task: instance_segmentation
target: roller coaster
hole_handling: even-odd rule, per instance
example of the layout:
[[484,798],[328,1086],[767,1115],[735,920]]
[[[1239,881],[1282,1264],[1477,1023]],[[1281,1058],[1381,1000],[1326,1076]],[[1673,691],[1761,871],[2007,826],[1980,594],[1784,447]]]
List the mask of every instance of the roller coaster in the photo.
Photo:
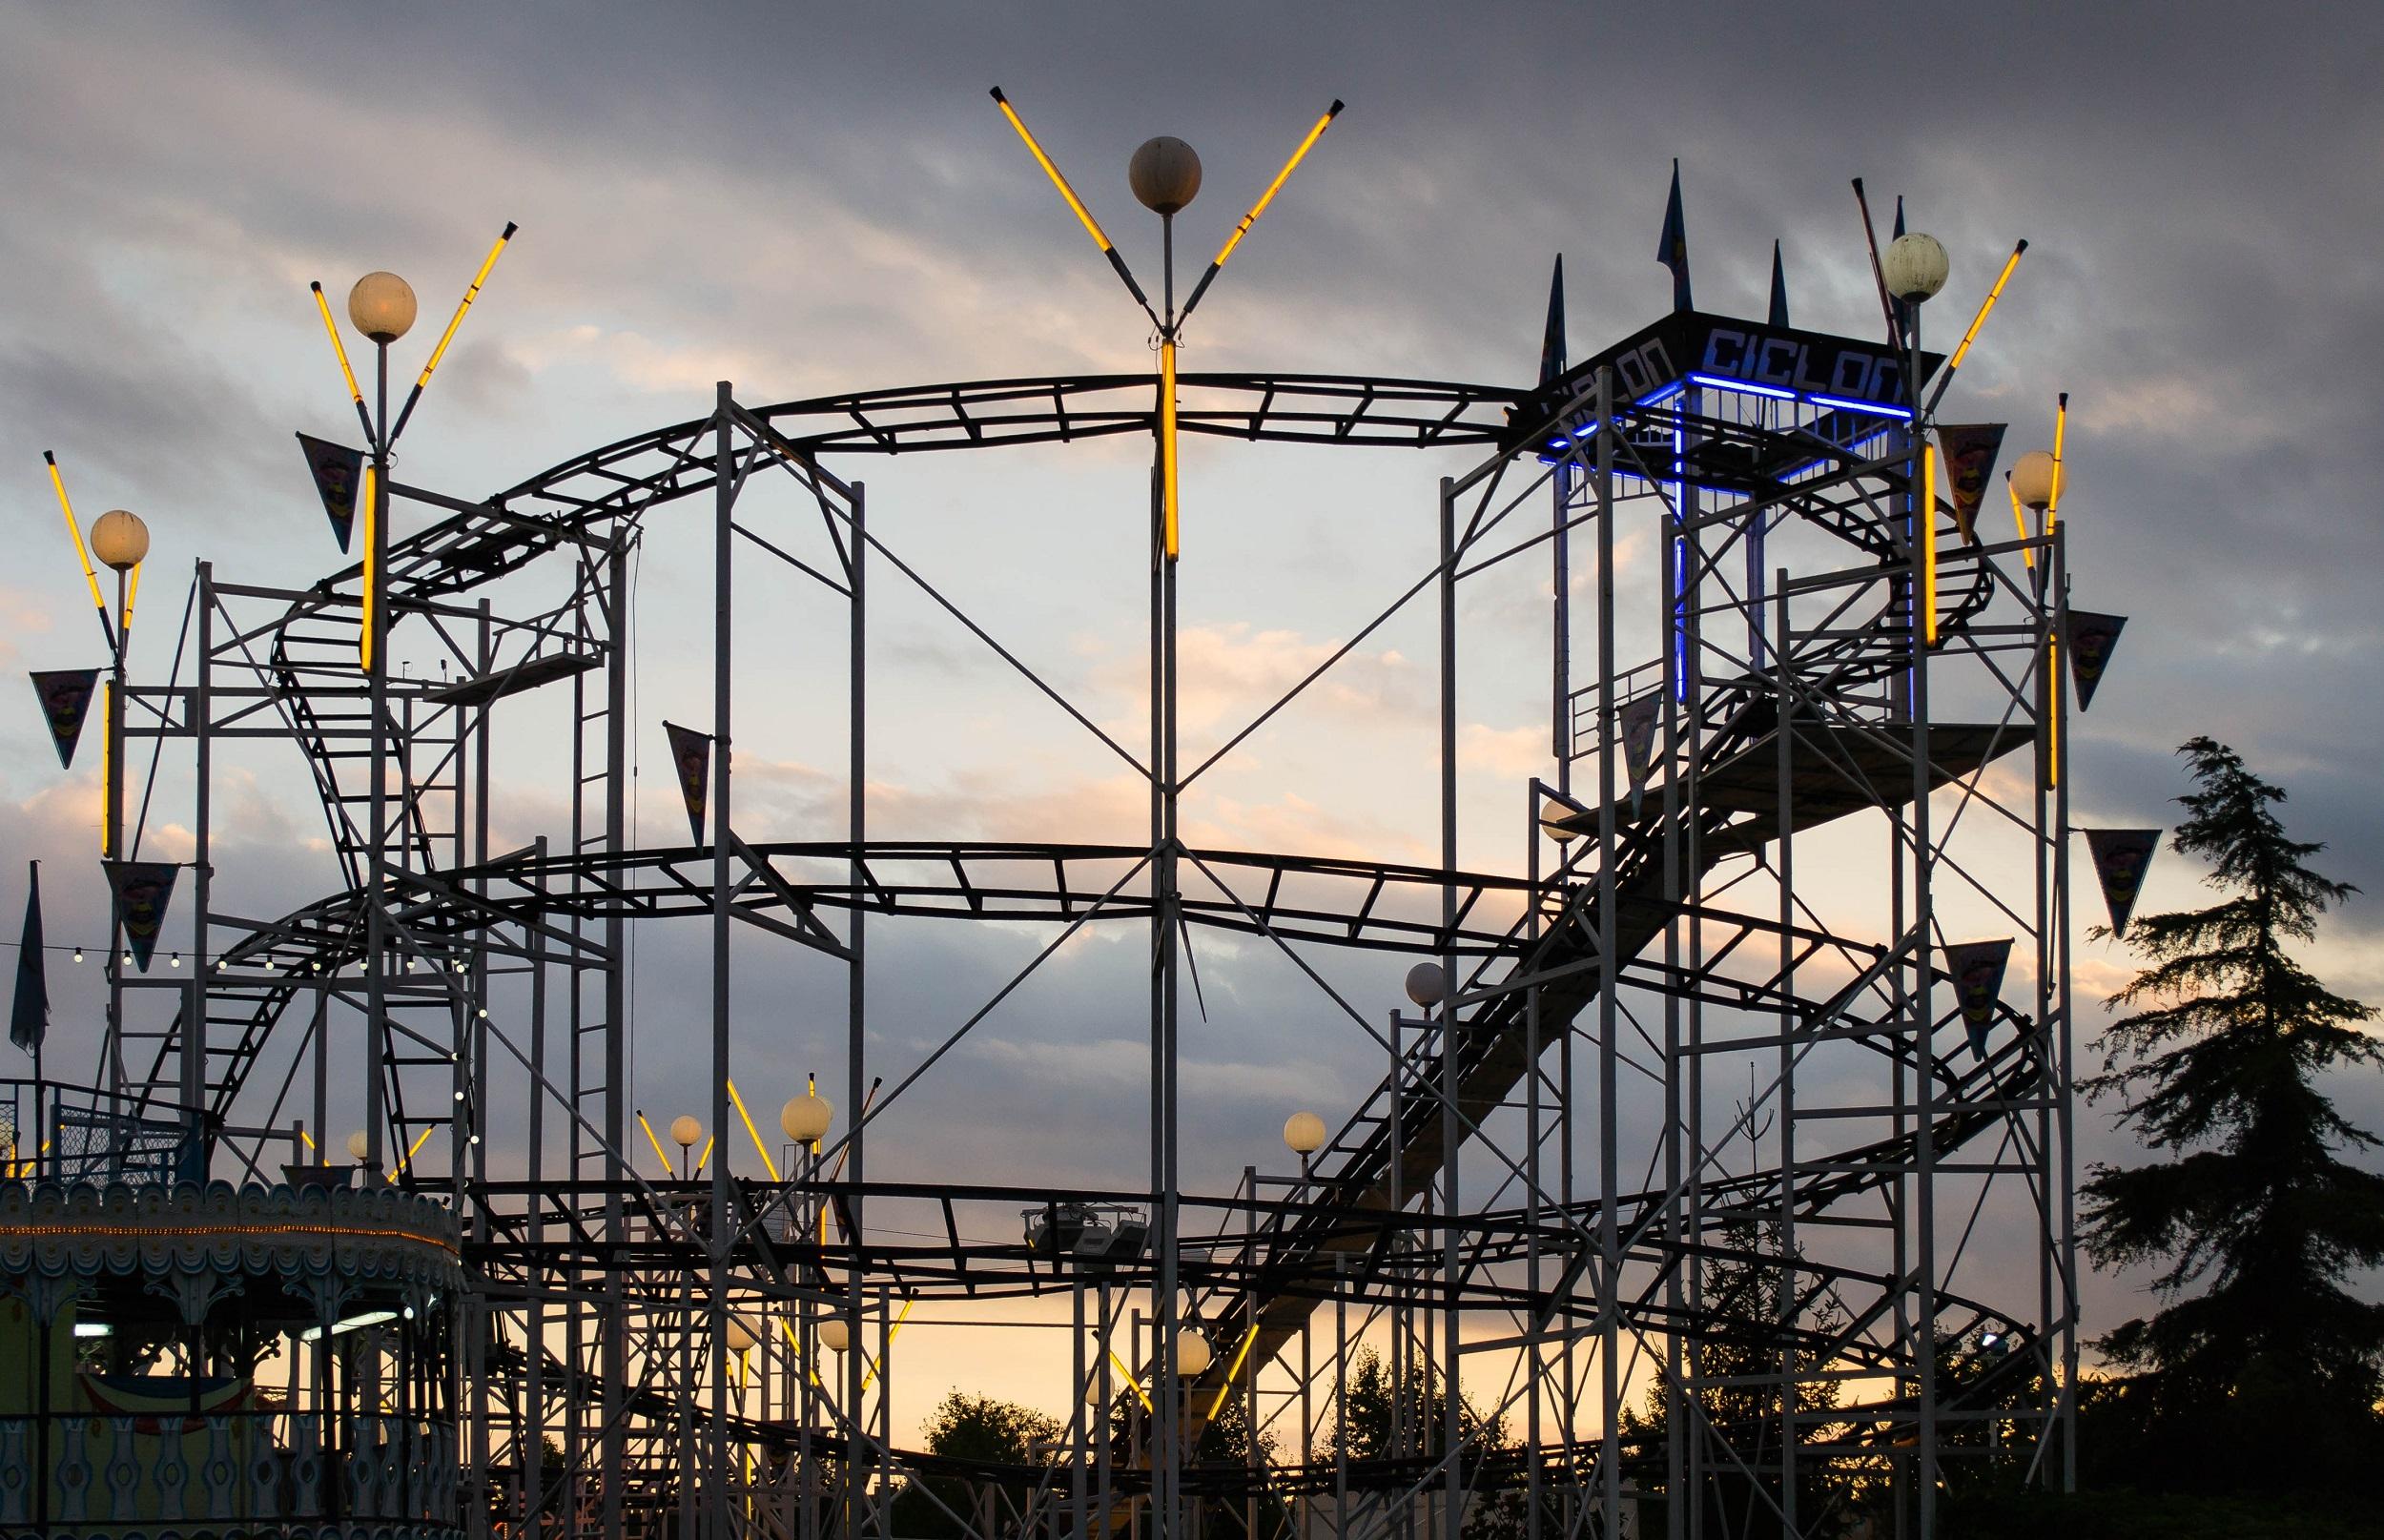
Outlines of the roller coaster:
[[[930,384],[750,406],[724,383],[709,413],[591,450],[477,501],[383,478],[373,553],[301,589],[229,582],[201,563],[175,677],[123,689],[120,741],[191,753],[193,872],[210,873],[216,755],[254,739],[315,789],[340,887],[273,919],[222,913],[202,875],[180,896],[194,969],[168,979],[114,956],[105,1078],[131,1128],[187,1127],[208,1176],[238,1185],[321,1180],[337,1086],[365,1088],[355,1178],[449,1205],[461,1235],[451,1372],[462,1494],[437,1532],[562,1535],[1243,1534],[1526,1535],[1931,1533],[1934,1495],[1954,1482],[2065,1480],[2077,1355],[2070,1224],[2065,540],[2059,525],[1958,532],[1924,462],[1936,370],[1908,321],[1886,344],[1681,310],[1529,388],[1281,373],[1113,375]],[[1205,762],[1180,762],[1174,570],[1160,472],[1150,494],[1150,744],[1128,749],[942,591],[849,473],[880,458],[1169,434],[1334,452],[1442,451],[1437,558],[1367,626]],[[889,1181],[869,1167],[952,1048],[1073,936],[1122,925],[1149,934],[1150,1181],[1093,1188]],[[1130,844],[870,837],[870,585],[908,585],[1148,786],[1151,837]],[[1176,828],[1182,791],[1407,608],[1437,609],[1442,857],[1436,865],[1194,846]],[[1179,1181],[1179,1017],[1192,936],[1222,932],[1284,959],[1313,985],[1318,1027],[1370,1038],[1380,1081],[1289,1171],[1202,1194]],[[791,591],[848,612],[845,828],[789,832],[736,822],[734,607]],[[1033,1458],[985,1460],[898,1447],[891,1412],[895,1337],[911,1313],[1066,1306],[1074,1407]],[[1552,605],[1548,774],[1511,788],[1525,846],[1511,871],[1460,871],[1457,664],[1463,585],[1519,560],[1545,565]],[[733,1086],[731,934],[749,931],[827,960],[848,997],[839,1128],[730,1158],[751,1119]],[[715,578],[709,720],[682,760],[692,842],[632,837],[636,556],[709,540]],[[629,1065],[633,934],[668,923],[709,927],[711,999],[682,1052],[710,1054],[714,1155],[698,1172],[645,1130]],[[933,1052],[892,1057],[869,1033],[870,929],[911,917],[1023,930],[1036,956]],[[520,788],[502,732],[566,713],[559,825],[511,850],[492,846],[491,800]],[[1340,950],[1401,958],[1408,996],[1388,1010],[1348,1000],[1312,958]],[[1947,955],[1974,923],[2011,934],[2012,982],[1964,994]],[[1359,1439],[1361,1365],[1388,1365],[1390,1409]],[[291,1404],[333,1391],[294,1359]]]

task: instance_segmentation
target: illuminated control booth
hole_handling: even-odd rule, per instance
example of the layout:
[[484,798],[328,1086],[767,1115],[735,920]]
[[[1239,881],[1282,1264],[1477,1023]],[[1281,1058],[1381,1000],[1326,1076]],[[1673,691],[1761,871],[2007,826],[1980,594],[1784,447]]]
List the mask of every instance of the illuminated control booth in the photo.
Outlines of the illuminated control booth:
[[[1614,371],[1616,416],[1637,454],[1617,459],[1617,475],[1688,483],[1715,493],[1758,496],[1846,452],[1870,449],[1913,421],[1906,358],[1884,344],[1693,311],[1673,313],[1593,356],[1523,400],[1510,420],[1525,435],[1592,391],[1601,367]],[[1539,446],[1543,463],[1552,462],[1594,421],[1578,414],[1560,430],[1548,434]],[[1924,352],[1917,358],[1919,377],[1925,382],[1943,359]]]
[[426,1539],[460,1534],[456,1329],[462,1275],[455,1217],[443,1203],[395,1190],[122,1181],[60,1183],[20,1181],[0,1184],[0,1532],[133,1537],[340,1533],[368,1523],[372,1533]]

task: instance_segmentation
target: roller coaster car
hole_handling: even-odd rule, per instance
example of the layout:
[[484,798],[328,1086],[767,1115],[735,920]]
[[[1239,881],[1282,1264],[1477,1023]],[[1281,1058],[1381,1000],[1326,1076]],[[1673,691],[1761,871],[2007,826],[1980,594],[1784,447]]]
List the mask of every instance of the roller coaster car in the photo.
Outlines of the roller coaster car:
[[1035,1257],[1073,1260],[1080,1264],[1107,1264],[1138,1258],[1147,1242],[1147,1219],[1140,1210],[1125,1206],[1099,1206],[1082,1203],[1056,1203],[1021,1211],[1027,1247]]

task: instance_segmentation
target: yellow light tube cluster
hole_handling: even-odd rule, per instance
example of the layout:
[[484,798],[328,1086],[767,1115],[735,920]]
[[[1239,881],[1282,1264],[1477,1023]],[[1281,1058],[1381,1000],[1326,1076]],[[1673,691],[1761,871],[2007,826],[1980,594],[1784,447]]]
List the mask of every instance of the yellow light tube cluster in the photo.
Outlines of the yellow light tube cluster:
[[427,384],[465,315],[518,227],[509,221],[493,245],[467,290],[419,379],[416,387],[418,392]]
[[1176,345],[1171,339],[1161,343],[1161,400],[1160,404],[1162,512],[1162,545],[1167,560],[1176,561],[1180,552],[1177,374],[1176,369]]
[[1926,646],[1935,647],[1939,641],[1938,585],[1938,551],[1935,446],[1923,436],[1922,452],[1922,490],[1921,512],[1923,565],[1923,635]]
[[1231,233],[1211,266],[1220,269],[1286,182],[1288,177],[1344,108],[1344,102],[1335,100],[1330,107],[1316,122],[1261,197]]
[[1104,254],[1113,250],[1113,244],[1059,171],[1042,150],[999,89],[995,87],[991,92],[993,98],[1087,232]]

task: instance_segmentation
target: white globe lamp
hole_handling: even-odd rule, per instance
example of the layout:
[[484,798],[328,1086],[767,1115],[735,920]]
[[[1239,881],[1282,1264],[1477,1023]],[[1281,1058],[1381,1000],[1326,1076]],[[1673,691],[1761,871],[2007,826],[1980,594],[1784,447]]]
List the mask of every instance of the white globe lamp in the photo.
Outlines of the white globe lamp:
[[832,1120],[832,1104],[814,1091],[807,1091],[805,1095],[788,1100],[781,1109],[780,1126],[787,1138],[799,1144],[816,1144],[823,1139]]
[[1925,233],[1912,232],[1895,239],[1880,258],[1881,275],[1892,297],[1909,303],[1923,302],[1942,290],[1949,275],[1948,257],[1941,242]]
[[1416,964],[1408,972],[1404,983],[1405,992],[1411,1003],[1428,1010],[1439,1005],[1447,996],[1447,981],[1443,969],[1436,963],[1426,962]]
[[378,344],[385,346],[403,337],[415,321],[417,311],[416,296],[403,278],[384,271],[377,271],[360,277],[352,289],[347,302],[350,318],[357,330]]
[[2039,450],[2023,455],[2013,466],[2010,479],[2013,492],[2024,506],[2041,513],[2052,504],[2065,482],[2065,474],[2049,452]]

